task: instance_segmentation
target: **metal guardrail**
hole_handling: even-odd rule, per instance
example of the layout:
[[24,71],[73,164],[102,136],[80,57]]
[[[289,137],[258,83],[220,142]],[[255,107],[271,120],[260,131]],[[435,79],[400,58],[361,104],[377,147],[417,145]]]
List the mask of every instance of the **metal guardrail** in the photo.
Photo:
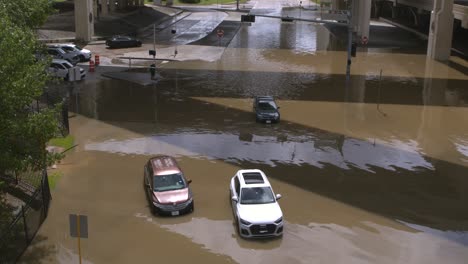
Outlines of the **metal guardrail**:
[[129,61],[129,68],[131,68],[132,63],[131,65],[132,60],[139,60],[156,61],[178,61],[174,59],[164,58],[153,58],[137,57],[133,57],[123,56],[121,57],[116,57],[119,59],[128,59]]
[[455,18],[461,20],[462,22],[462,27],[464,28],[468,28],[468,6],[454,4],[453,13]]

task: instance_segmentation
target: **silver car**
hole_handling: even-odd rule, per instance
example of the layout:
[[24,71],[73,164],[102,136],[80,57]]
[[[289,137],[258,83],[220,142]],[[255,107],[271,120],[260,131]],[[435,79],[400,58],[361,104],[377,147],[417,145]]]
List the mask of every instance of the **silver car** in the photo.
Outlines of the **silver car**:
[[92,56],[92,54],[90,50],[82,48],[81,47],[74,44],[57,44],[56,46],[60,47],[61,48],[67,52],[73,52],[77,54],[80,59],[81,62],[87,61],[91,60]]
[[48,72],[51,76],[59,78],[63,78],[64,80],[69,81],[70,79],[69,73],[69,69],[71,69],[77,67],[79,70],[81,79],[84,79],[86,76],[86,72],[83,68],[75,66],[74,66],[67,61],[62,59],[53,59],[49,67],[48,68]]
[[61,48],[57,46],[53,45],[55,46],[48,46],[47,49],[47,53],[53,57],[53,59],[62,59],[66,60],[72,64],[75,65],[81,60],[76,52],[67,52]]

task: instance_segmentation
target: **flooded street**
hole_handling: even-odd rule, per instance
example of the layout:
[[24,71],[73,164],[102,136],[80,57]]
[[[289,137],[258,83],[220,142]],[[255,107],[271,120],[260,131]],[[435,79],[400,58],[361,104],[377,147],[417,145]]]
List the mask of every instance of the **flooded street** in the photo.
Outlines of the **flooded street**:
[[[425,56],[375,50],[360,52],[353,62],[350,81],[346,81],[344,44],[333,37],[324,26],[301,23],[267,25],[274,19],[259,19],[259,23],[241,27],[216,60],[174,61],[158,65],[159,80],[153,85],[144,86],[130,82],[101,77],[79,83],[79,94],[71,97],[71,131],[78,145],[59,166],[64,173],[52,194],[53,198],[49,216],[22,261],[27,263],[39,257],[43,263],[72,263],[78,260],[77,241],[69,235],[68,214],[88,215],[90,238],[80,240],[84,263],[183,263],[189,261],[206,263],[466,263],[468,254],[468,75],[457,67],[425,60]],[[238,169],[259,168],[267,174],[275,191],[284,197],[279,201],[284,214],[285,232],[281,239],[242,240],[236,232],[230,205],[229,182]],[[196,210],[191,214],[172,218],[152,215],[143,188],[143,164],[157,153],[175,156],[187,177],[191,180]],[[258,95],[273,95],[281,109],[281,123],[270,125],[256,123],[251,100]],[[457,65],[468,67],[467,61],[458,61]],[[147,72],[144,68],[130,72]]]

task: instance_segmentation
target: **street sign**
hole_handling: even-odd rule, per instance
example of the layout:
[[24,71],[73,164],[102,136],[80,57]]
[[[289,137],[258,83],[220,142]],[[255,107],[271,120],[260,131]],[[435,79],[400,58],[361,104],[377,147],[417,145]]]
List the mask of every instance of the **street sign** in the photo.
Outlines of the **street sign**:
[[156,50],[149,50],[149,55],[155,56],[156,54]]
[[78,242],[78,247],[79,263],[81,264],[82,262],[81,251],[80,238],[88,238],[88,225],[87,216],[83,215],[70,214],[69,216],[70,234],[71,237],[76,237]]
[[88,238],[88,225],[87,216],[83,215],[79,215],[71,214],[69,216],[70,232],[70,236],[73,237]]
[[224,36],[224,30],[220,29],[218,29],[217,32],[217,36],[220,38]]
[[75,66],[73,67],[68,69],[68,80],[71,81],[77,81],[81,80],[81,75],[80,68]]
[[366,45],[368,44],[368,38],[365,36],[364,35],[361,39],[361,44]]

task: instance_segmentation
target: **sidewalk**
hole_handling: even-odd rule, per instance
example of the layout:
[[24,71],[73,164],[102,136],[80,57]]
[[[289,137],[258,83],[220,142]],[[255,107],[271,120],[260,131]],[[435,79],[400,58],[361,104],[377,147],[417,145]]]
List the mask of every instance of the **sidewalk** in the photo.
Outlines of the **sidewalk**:
[[[179,9],[163,7],[156,7],[148,5],[141,9],[130,12],[114,12],[106,16],[96,19],[94,40],[101,40],[113,35],[119,34],[124,35],[137,35],[140,30],[154,24],[159,24],[184,11]],[[48,43],[61,42],[71,42],[75,41],[75,16],[74,11],[67,11],[50,16],[44,25],[36,31],[39,41]]]

